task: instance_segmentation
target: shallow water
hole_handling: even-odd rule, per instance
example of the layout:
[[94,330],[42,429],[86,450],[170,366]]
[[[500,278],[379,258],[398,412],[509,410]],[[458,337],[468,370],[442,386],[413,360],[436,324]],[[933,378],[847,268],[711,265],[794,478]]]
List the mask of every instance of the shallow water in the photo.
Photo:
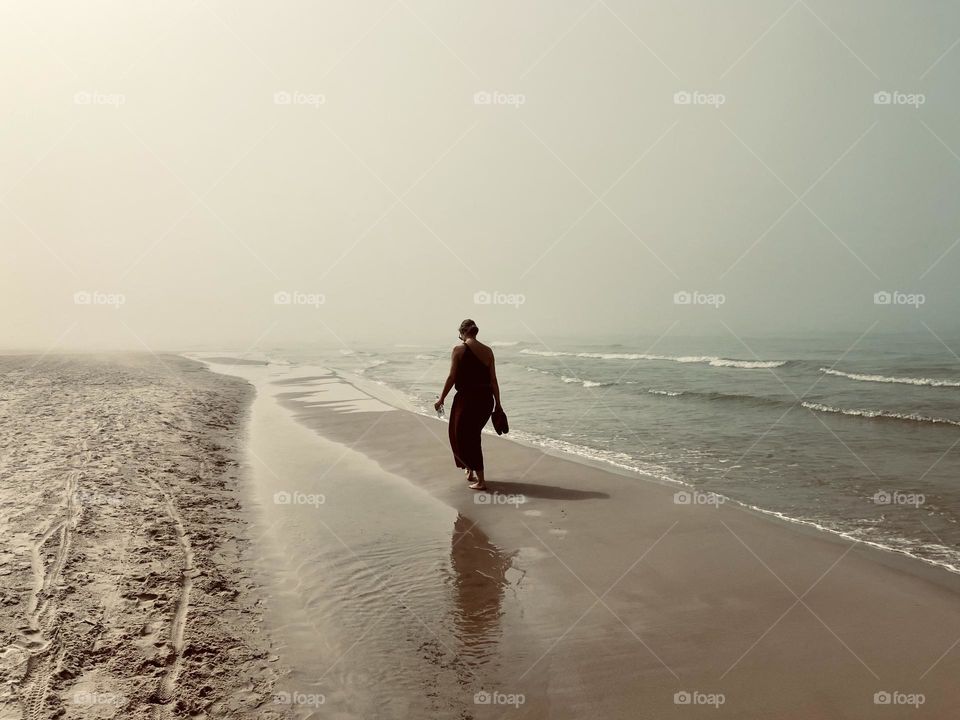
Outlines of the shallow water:
[[[514,439],[581,455],[641,474],[692,485],[735,501],[908,553],[956,571],[960,570],[960,469],[960,362],[950,349],[960,343],[928,336],[823,336],[742,341],[736,338],[649,338],[620,343],[532,342],[512,341],[495,343],[500,379]],[[427,415],[446,374],[449,347],[356,347],[325,352],[273,347],[267,356],[291,363],[319,362],[345,375],[379,384]]]
[[457,716],[472,709],[474,692],[497,682],[503,619],[518,609],[508,589],[511,561],[472,522],[403,479],[384,472],[377,464],[344,446],[324,439],[298,422],[277,396],[296,397],[295,404],[303,408],[317,405],[340,412],[388,412],[392,409],[317,369],[213,365],[215,371],[241,375],[257,385],[258,394],[251,412],[248,455],[254,534],[266,596],[266,624],[279,643],[278,653],[293,672],[278,688],[278,701],[290,700],[301,717],[336,718]]

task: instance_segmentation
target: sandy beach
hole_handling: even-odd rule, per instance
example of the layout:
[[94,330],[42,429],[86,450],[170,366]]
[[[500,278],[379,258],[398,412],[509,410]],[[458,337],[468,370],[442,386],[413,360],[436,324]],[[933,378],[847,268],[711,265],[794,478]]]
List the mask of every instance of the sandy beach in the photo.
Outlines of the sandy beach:
[[3,578],[0,611],[3,680],[0,714],[3,718],[84,718],[263,717],[257,708],[269,698],[279,665],[259,627],[260,610],[244,558],[249,551],[238,493],[238,449],[252,389],[243,382],[207,371],[200,364],[172,355],[3,356],[0,419],[2,431],[0,523],[5,540],[0,565]]
[[451,461],[443,423],[391,404],[320,368],[208,359],[209,368],[177,356],[112,356],[6,357],[1,422],[4,428],[3,566],[3,718],[402,718],[759,717],[800,718],[950,717],[959,699],[951,679],[960,669],[960,577],[919,561],[729,505],[720,499],[485,435],[490,494],[472,493]]

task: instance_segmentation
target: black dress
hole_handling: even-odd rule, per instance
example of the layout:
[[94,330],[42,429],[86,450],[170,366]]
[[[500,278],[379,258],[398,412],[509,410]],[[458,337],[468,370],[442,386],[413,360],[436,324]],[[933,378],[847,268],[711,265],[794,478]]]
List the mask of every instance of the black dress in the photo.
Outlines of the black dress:
[[452,405],[449,424],[449,439],[457,467],[480,471],[484,469],[481,445],[481,432],[492,414],[494,401],[490,378],[490,371],[471,350],[465,342],[465,352],[459,363],[455,380],[456,393]]

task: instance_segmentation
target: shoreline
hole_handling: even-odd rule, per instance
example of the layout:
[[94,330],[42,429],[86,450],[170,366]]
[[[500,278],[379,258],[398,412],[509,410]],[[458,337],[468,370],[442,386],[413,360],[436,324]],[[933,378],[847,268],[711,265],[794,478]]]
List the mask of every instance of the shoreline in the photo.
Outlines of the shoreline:
[[[736,506],[706,507],[673,503],[676,487],[657,481],[636,484],[636,476],[573,460],[494,436],[484,438],[493,497],[527,496],[514,507],[494,499],[482,503],[457,480],[441,426],[410,411],[351,407],[340,398],[344,379],[309,368],[284,366],[281,372],[292,379],[270,390],[299,424],[312,430],[323,442],[372,460],[391,478],[403,478],[476,524],[509,557],[518,577],[504,582],[509,602],[500,601],[497,650],[500,684],[483,690],[526,695],[524,714],[575,717],[589,711],[620,718],[641,705],[658,715],[677,711],[675,692],[722,693],[726,699],[717,717],[768,716],[772,706],[791,716],[866,718],[877,712],[874,695],[892,690],[925,694],[919,716],[938,717],[960,699],[958,692],[934,681],[960,669],[948,641],[960,635],[960,577],[913,558]],[[375,515],[383,511],[374,492],[358,512]],[[477,717],[486,717],[486,710],[455,696]]]
[[[956,575],[960,575],[960,565],[924,556],[888,543],[855,537],[852,530],[832,528],[816,521],[791,516],[782,512],[761,507],[722,494],[710,492],[746,512],[756,513],[773,521],[801,527],[852,542],[861,543],[877,550],[899,556]],[[594,449],[583,447],[584,453],[553,446],[557,441],[551,438],[533,439],[515,436],[498,438],[569,461],[660,486],[696,490],[696,486],[682,480],[657,476],[640,468],[621,463],[609,458],[590,453]],[[429,421],[447,424],[429,413],[421,410],[395,390],[355,374],[329,370],[349,384],[399,409],[414,413]],[[484,438],[497,437],[487,426],[484,431]],[[945,545],[937,546],[949,551]],[[561,444],[570,445],[563,440]]]
[[[818,536],[825,535],[832,538],[866,546],[887,556],[892,564],[908,563],[902,568],[907,569],[914,567],[914,561],[919,561],[929,571],[937,570],[960,577],[960,567],[928,558],[885,544],[854,537],[847,531],[830,528],[813,521],[789,516],[778,511],[762,508],[712,491],[704,494],[715,495],[736,509],[778,525]],[[488,426],[483,430],[484,441],[507,442],[552,457],[625,478],[641,481],[659,487],[674,490],[681,489],[693,491],[698,487],[682,480],[659,477],[644,470],[599,457],[593,457],[524,438],[496,435]],[[403,412],[408,412],[428,421],[437,423],[445,428],[447,423],[428,413],[415,410],[411,403],[390,402],[393,397],[390,393],[377,394],[376,390],[385,387],[371,381],[357,382],[364,379],[334,370],[328,371],[362,392],[369,394]],[[395,396],[396,391],[389,389]]]

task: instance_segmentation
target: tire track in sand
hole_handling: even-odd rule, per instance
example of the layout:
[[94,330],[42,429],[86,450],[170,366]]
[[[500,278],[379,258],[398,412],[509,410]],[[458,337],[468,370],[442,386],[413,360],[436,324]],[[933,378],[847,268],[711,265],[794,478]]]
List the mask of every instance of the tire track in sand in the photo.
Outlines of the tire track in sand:
[[[157,705],[154,710],[154,719],[159,720],[170,718],[178,679],[182,666],[185,632],[187,625],[190,606],[190,598],[195,572],[192,547],[181,516],[170,492],[158,481],[151,479],[153,485],[164,498],[164,506],[168,517],[173,527],[184,558],[181,570],[180,594],[176,604],[169,631],[169,641],[174,652],[152,698]],[[204,462],[199,460],[198,475],[201,479],[205,476]]]
[[[31,549],[31,563],[34,585],[27,608],[27,641],[25,649],[27,656],[26,670],[20,685],[19,694],[23,720],[41,720],[51,677],[60,665],[64,651],[59,638],[60,625],[56,600],[56,587],[59,582],[70,551],[73,531],[80,514],[80,506],[77,502],[76,491],[84,469],[89,461],[90,453],[85,440],[78,443],[79,464],[67,473],[63,494],[62,512],[48,522]],[[44,562],[44,549],[53,537],[57,543],[49,567]]]

